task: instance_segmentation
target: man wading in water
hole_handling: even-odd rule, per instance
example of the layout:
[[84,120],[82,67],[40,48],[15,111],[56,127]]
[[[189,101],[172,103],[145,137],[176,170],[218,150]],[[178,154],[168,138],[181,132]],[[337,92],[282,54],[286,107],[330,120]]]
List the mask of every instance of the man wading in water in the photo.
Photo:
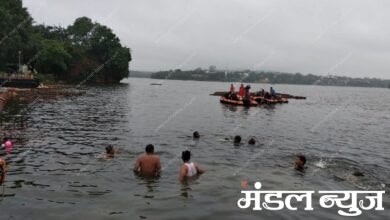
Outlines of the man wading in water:
[[179,178],[180,181],[184,181],[187,178],[194,177],[201,174],[205,172],[205,170],[201,169],[198,165],[192,162],[190,162],[191,155],[190,151],[187,150],[182,152],[182,157],[183,163],[180,169]]
[[146,176],[154,176],[158,175],[161,168],[160,160],[158,156],[154,154],[154,145],[150,144],[146,146],[145,151],[146,153],[139,156],[134,166],[134,172]]

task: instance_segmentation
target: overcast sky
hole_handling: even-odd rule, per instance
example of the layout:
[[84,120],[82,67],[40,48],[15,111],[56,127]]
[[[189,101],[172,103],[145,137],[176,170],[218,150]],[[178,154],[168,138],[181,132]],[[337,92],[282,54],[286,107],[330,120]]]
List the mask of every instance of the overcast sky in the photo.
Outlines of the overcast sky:
[[348,0],[202,0],[34,0],[23,0],[25,6],[38,24],[69,26],[77,17],[86,16],[93,20],[110,27],[126,46],[131,48],[133,60],[130,64],[130,70],[143,70],[190,69],[198,67],[206,68],[210,65],[216,65],[218,69],[249,69],[320,74],[344,75],[354,77],[376,77],[390,79],[390,1],[384,0],[368,1]]

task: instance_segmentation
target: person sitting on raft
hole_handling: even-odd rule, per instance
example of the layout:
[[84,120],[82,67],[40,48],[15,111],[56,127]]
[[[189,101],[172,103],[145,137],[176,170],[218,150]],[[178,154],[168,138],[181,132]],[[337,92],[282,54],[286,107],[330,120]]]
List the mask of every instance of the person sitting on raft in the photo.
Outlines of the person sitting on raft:
[[201,169],[198,165],[192,162],[190,162],[191,154],[191,152],[187,150],[182,152],[182,157],[183,163],[181,166],[179,174],[179,179],[180,181],[184,181],[187,178],[193,177],[201,174],[205,172],[205,170]]
[[6,164],[4,160],[0,158],[0,185],[2,185],[4,183],[5,179],[6,168]]
[[265,92],[264,97],[266,99],[270,99],[271,97],[271,96],[269,92]]
[[238,101],[239,99],[239,97],[238,97],[236,92],[231,93],[230,91],[229,93],[228,93],[224,96],[225,98]]
[[262,89],[261,90],[257,92],[256,96],[261,96],[262,98],[265,94],[265,91],[266,90]]

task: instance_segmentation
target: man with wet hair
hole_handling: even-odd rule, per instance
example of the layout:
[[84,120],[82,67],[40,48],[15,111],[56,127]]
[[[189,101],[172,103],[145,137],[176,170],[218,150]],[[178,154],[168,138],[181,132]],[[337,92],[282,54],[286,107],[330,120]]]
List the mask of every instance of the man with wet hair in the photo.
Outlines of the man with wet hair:
[[306,163],[306,157],[303,155],[297,155],[295,156],[294,165],[294,169],[300,171],[304,171],[305,167],[304,166]]
[[241,136],[237,135],[234,137],[234,143],[235,145],[239,145],[241,142]]
[[105,148],[106,150],[106,157],[111,158],[112,156],[113,158],[116,152],[113,146],[111,145],[110,145]]
[[159,156],[155,155],[154,152],[154,147],[152,144],[148,144],[145,148],[145,154],[143,154],[138,157],[134,166],[134,172],[135,172],[142,175],[149,176],[154,176],[159,174],[161,167],[160,160]]
[[193,132],[193,138],[195,139],[199,139],[200,137],[200,135],[198,131],[194,131],[196,132]]
[[180,169],[179,175],[179,179],[180,181],[184,181],[187,178],[193,177],[201,174],[205,172],[205,170],[201,169],[198,165],[192,162],[190,162],[191,154],[191,152],[187,150],[182,152],[182,157],[183,163]]

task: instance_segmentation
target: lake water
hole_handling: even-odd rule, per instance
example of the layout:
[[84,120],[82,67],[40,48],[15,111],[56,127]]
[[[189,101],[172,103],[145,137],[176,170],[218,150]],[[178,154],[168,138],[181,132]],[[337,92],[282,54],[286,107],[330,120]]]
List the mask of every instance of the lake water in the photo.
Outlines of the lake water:
[[[27,115],[27,128],[21,131],[22,140],[16,142],[10,156],[1,151],[1,156],[7,160],[10,166],[3,199],[0,203],[0,219],[256,219],[344,219],[337,212],[337,208],[326,209],[319,206],[319,193],[313,195],[313,211],[303,211],[304,203],[297,203],[299,210],[259,211],[238,208],[237,201],[242,198],[240,181],[248,178],[251,190],[255,182],[261,182],[264,190],[390,190],[390,89],[331,87],[288,85],[274,85],[277,91],[302,96],[307,96],[307,100],[292,100],[288,103],[270,107],[248,108],[227,106],[219,103],[218,97],[208,95],[216,91],[227,90],[230,84],[217,82],[165,81],[162,86],[149,85],[159,80],[129,78],[121,86],[87,87],[86,95],[49,101],[39,101],[29,108]],[[161,177],[157,179],[142,179],[133,174],[132,169],[136,158],[149,143],[154,144],[164,169]],[[175,156],[188,147],[192,152],[192,159],[208,171],[198,179],[186,185],[181,184],[177,179],[181,160]],[[384,211],[365,211],[355,219],[389,219],[390,197],[385,193],[383,200]],[[308,168],[304,174],[291,169],[294,155],[299,153],[306,155]],[[97,158],[108,144],[114,144],[120,153],[113,159],[106,160]],[[241,145],[236,147],[230,141],[235,134],[241,135],[244,142],[254,135],[259,143],[255,146]],[[192,132],[198,130],[202,137],[193,147]],[[253,90],[268,89],[270,85],[260,84],[251,84]],[[351,175],[355,171],[363,172],[364,177],[355,177]],[[8,131],[11,136],[18,131]]]

